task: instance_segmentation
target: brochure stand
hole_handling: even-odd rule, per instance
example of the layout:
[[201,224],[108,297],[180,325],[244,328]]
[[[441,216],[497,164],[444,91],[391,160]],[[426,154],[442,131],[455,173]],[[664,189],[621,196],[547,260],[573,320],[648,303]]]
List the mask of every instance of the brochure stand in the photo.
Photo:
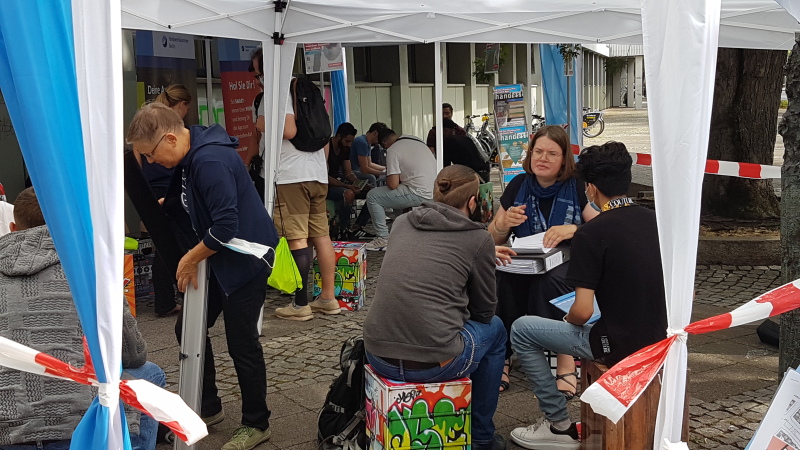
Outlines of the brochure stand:
[[[178,394],[191,409],[200,415],[204,356],[207,330],[206,325],[208,285],[208,276],[207,261],[203,260],[198,265],[198,289],[194,289],[190,284],[187,289],[184,297],[183,312],[183,323],[181,341],[179,382],[178,387]],[[195,449],[195,445],[189,445],[177,438],[174,445],[175,450]]]
[[493,93],[495,117],[495,122],[499,135],[499,152],[501,176],[501,188],[504,190],[507,183],[517,175],[523,173],[522,162],[528,149],[528,143],[530,136],[527,118],[525,113],[524,90],[522,84],[495,86]]

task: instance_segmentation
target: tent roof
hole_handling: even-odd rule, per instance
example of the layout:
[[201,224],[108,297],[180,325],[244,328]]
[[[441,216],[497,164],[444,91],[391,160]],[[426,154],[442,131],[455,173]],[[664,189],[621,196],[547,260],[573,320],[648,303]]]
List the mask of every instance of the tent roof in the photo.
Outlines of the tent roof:
[[[319,42],[336,42],[356,44],[385,43],[470,42],[537,43],[569,43],[642,44],[641,0],[447,0],[424,0],[401,2],[394,0],[350,0],[346,6],[332,4],[326,0],[290,0],[283,28],[287,41],[300,43]],[[265,0],[122,0],[122,25],[126,28],[266,41],[271,39],[275,15],[272,1]],[[792,49],[795,32],[800,32],[798,22],[773,0],[722,0],[722,8],[719,43],[720,47],[779,49]]]

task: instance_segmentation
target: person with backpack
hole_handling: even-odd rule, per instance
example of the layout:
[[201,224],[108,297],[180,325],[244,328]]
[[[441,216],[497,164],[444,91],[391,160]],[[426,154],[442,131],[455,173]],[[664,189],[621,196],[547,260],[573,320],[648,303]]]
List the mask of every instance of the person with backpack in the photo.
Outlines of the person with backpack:
[[[496,433],[493,418],[499,398],[498,388],[504,363],[506,334],[503,322],[495,315],[496,299],[494,271],[496,252],[493,240],[480,221],[481,211],[478,199],[480,179],[474,170],[462,165],[451,165],[443,169],[435,179],[433,201],[397,218],[392,229],[373,300],[364,323],[363,330],[367,361],[379,375],[394,380],[419,383],[448,381],[468,376],[472,379],[472,450],[501,450],[506,448],[504,438]],[[430,155],[427,145],[420,141],[421,150]]]
[[397,210],[419,206],[424,202],[432,199],[433,195],[432,188],[436,173],[436,161],[425,143],[418,138],[411,136],[399,136],[392,130],[386,127],[378,132],[378,142],[387,149],[386,186],[379,187],[371,190],[367,195],[366,203],[373,221],[377,237],[367,244],[366,249],[373,251],[384,251],[387,246],[389,231],[386,221],[385,207]]
[[[335,255],[329,233],[326,203],[328,188],[327,152],[331,131],[329,119],[318,87],[306,78],[294,78],[291,83],[291,91],[287,101],[283,139],[280,150],[276,179],[277,201],[273,215],[280,235],[286,238],[300,274],[302,288],[297,290],[293,301],[285,307],[276,308],[275,315],[282,319],[301,321],[312,320],[314,311],[326,314],[339,314],[340,308],[334,292]],[[322,293],[309,304],[307,289],[309,273],[313,258],[312,245],[315,249],[322,281]]]

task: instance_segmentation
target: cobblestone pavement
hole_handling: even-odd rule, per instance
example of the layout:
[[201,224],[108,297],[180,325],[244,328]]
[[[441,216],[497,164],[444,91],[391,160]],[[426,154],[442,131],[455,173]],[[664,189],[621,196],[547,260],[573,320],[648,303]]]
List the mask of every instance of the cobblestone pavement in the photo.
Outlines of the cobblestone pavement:
[[[269,384],[268,402],[273,412],[272,420],[273,439],[259,448],[270,449],[315,450],[316,416],[330,383],[338,373],[336,363],[341,343],[348,337],[360,332],[377,279],[383,253],[369,252],[368,256],[367,307],[360,311],[331,316],[316,315],[314,320],[307,322],[281,321],[272,315],[274,308],[285,304],[292,299],[271,291],[266,302],[262,343],[267,363]],[[743,448],[770,402],[777,382],[777,349],[761,344],[755,335],[755,324],[689,338],[690,396],[690,449]],[[775,267],[725,266],[698,266],[694,320],[728,311],[779,284],[779,270]],[[221,319],[211,331],[218,373],[218,384],[227,416],[224,422],[212,428],[209,436],[197,445],[197,449],[218,449],[229,437],[239,421],[240,399],[235,375],[225,342]],[[150,359],[163,367],[168,375],[169,389],[176,391],[178,378],[177,348],[172,330],[174,318],[156,318],[150,306],[140,306],[139,316],[140,326],[150,345]],[[498,430],[507,435],[515,427],[528,425],[542,418],[521,371],[515,365],[511,378],[511,390],[501,395],[495,419]],[[579,418],[580,401],[572,401],[569,406],[573,418]],[[162,444],[157,448],[164,450],[170,447]]]

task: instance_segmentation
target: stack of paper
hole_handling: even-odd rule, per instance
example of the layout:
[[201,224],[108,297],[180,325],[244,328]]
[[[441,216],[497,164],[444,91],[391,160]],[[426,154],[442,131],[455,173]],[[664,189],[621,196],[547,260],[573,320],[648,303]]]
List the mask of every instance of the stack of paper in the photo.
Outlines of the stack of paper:
[[545,232],[540,233],[520,238],[513,239],[512,248],[517,254],[534,253],[546,253],[553,249],[552,248],[544,247],[543,240]]
[[518,256],[512,258],[512,263],[505,265],[498,265],[496,268],[501,271],[512,273],[525,274],[538,274],[544,270],[544,261],[540,258],[527,258]]

